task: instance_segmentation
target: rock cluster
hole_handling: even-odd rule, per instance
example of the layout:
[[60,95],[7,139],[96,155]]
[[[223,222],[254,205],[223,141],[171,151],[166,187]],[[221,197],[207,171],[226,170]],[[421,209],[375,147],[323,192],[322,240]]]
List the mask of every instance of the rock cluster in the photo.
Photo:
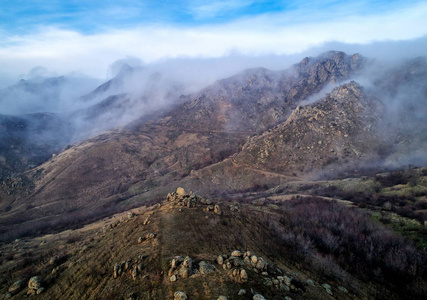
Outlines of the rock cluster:
[[179,187],[176,191],[168,194],[167,197],[167,201],[173,203],[173,205],[185,207],[190,208],[195,207],[199,204],[206,205],[203,211],[213,211],[215,214],[220,215],[223,213],[220,205],[215,203],[210,199],[208,199],[194,195],[191,191],[188,195],[184,189]]
[[44,289],[46,288],[42,287],[42,278],[39,276],[33,276],[35,277],[31,277],[28,283],[28,288],[27,295],[33,295],[37,294],[37,295],[42,293],[46,290]]
[[139,257],[132,259],[128,259],[127,261],[123,261],[119,263],[116,263],[113,268],[113,278],[117,278],[121,276],[126,273],[130,274],[131,278],[135,281],[140,273],[141,274],[143,270],[142,260],[143,258],[141,254]]
[[170,268],[168,272],[168,274],[170,281],[174,282],[178,280],[178,278],[186,278],[190,276],[193,272],[193,261],[191,257],[187,256],[184,258],[180,256],[175,256],[177,257],[173,258],[170,264]]

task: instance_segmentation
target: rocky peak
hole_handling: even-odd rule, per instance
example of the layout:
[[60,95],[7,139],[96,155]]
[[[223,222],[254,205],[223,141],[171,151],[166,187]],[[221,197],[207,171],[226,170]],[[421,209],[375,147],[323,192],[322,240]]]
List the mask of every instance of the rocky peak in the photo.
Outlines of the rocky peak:
[[304,172],[309,172],[321,169],[331,169],[333,165],[354,160],[367,160],[376,158],[380,146],[379,139],[374,128],[380,117],[381,103],[377,100],[367,95],[361,86],[354,81],[334,89],[330,94],[313,104],[297,107],[286,121],[264,134],[249,141],[235,158],[237,162],[244,161],[250,161],[258,168],[285,174]]

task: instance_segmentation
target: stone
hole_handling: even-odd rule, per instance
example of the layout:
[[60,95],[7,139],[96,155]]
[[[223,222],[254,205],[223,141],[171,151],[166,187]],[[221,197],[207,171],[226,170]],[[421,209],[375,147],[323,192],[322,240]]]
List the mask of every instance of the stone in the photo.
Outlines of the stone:
[[217,300],[227,300],[227,297],[222,295],[218,297]]
[[241,251],[237,250],[234,250],[231,254],[231,256],[238,257],[242,257],[242,255]]
[[182,265],[186,268],[192,269],[193,265],[193,262],[191,258],[192,257],[186,256],[183,261]]
[[245,256],[247,257],[244,257],[244,262],[245,264],[250,266],[251,265],[251,261],[249,256]]
[[291,278],[287,276],[283,276],[283,281],[287,286],[291,286],[292,282],[292,278]]
[[253,300],[266,300],[266,298],[264,298],[261,294],[257,294],[253,296]]
[[219,255],[217,259],[217,263],[221,265],[223,264],[224,260],[222,255]]
[[181,269],[180,267],[179,273],[180,277],[184,279],[189,277],[190,273],[190,269],[183,267]]
[[232,273],[233,277],[237,277],[239,275],[239,271],[236,269],[234,269]]
[[186,194],[185,190],[183,188],[179,187],[178,187],[176,191],[176,194],[179,196],[185,196]]
[[43,287],[39,287],[41,288],[37,289],[36,294],[38,295],[42,294],[45,290],[45,288]]
[[325,283],[326,284],[322,284],[322,286],[328,294],[333,295],[332,290],[330,285]]
[[261,271],[266,269],[267,268],[267,264],[263,258],[259,257],[258,259],[255,267],[259,270],[261,270]]
[[248,280],[248,275],[245,269],[241,269],[240,272],[240,280],[243,282],[247,282]]
[[152,239],[156,237],[156,234],[154,233],[147,233],[146,235],[146,239]]
[[42,278],[39,276],[33,276],[35,277],[31,277],[28,283],[28,289],[37,290],[42,287]]
[[308,285],[313,286],[314,288],[315,285],[313,281],[314,280],[308,279],[306,280],[308,281],[306,281]]
[[117,278],[121,273],[121,264],[120,266],[117,262],[114,266],[113,271],[113,278]]
[[128,219],[132,219],[135,215],[133,212],[129,212],[127,213]]
[[187,300],[188,298],[188,297],[185,292],[181,291],[178,291],[174,293],[174,300]]
[[177,280],[177,276],[176,275],[172,275],[170,278],[171,283],[172,282],[176,282]]
[[135,267],[132,271],[131,275],[133,280],[136,280],[138,273],[138,269],[136,268]]
[[284,300],[292,300],[292,298],[288,296],[285,296]]
[[139,244],[140,244],[144,242],[144,238],[143,237],[139,237],[137,241],[138,243]]
[[151,222],[148,216],[144,221],[143,224],[144,226],[150,224]]
[[131,265],[131,261],[129,260],[128,260],[125,262],[124,269],[127,270],[129,269]]
[[8,292],[12,294],[12,295],[18,292],[22,289],[24,282],[21,280],[17,280],[19,281],[15,281],[8,289]]
[[218,215],[222,215],[222,211],[220,206],[217,204],[214,206],[214,213]]
[[215,267],[209,264],[204,261],[200,261],[202,262],[199,262],[199,272],[202,274],[207,274],[215,271],[216,270]]
[[252,255],[251,258],[251,263],[253,267],[255,267],[258,261],[258,257],[254,255]]
[[251,257],[251,255],[252,255],[250,251],[246,251],[244,254],[244,257]]
[[246,290],[244,289],[240,289],[238,293],[239,296],[245,295],[246,294]]
[[350,292],[344,287],[340,286],[339,285],[338,289],[343,292],[347,294],[348,293]]

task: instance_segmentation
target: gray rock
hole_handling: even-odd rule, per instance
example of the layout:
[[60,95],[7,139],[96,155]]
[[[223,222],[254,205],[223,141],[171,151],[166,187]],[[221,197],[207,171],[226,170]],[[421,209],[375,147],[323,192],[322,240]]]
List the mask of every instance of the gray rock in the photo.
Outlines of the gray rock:
[[237,250],[234,250],[231,254],[231,256],[237,257],[241,257],[243,254],[242,255],[241,251]]
[[192,257],[186,256],[183,261],[182,265],[186,268],[192,269],[193,265],[193,262],[191,258]]
[[217,300],[227,300],[227,297],[222,295],[218,297]]
[[245,295],[246,294],[246,290],[244,289],[240,289],[238,293],[239,296]]
[[220,255],[219,255],[217,259],[218,264],[222,265],[224,261],[223,257]]
[[187,300],[188,298],[188,297],[185,292],[181,291],[178,291],[174,293],[174,300]]
[[264,298],[261,294],[257,294],[253,296],[253,300],[266,300],[266,298]]
[[199,272],[202,274],[207,274],[215,271],[216,270],[215,267],[209,264],[204,261],[200,261],[202,262],[199,262]]
[[343,292],[345,293],[349,293],[349,292],[345,287],[339,286],[338,289]]
[[313,281],[314,280],[308,279],[306,280],[308,281],[306,281],[308,285],[313,286],[314,288],[315,285]]
[[36,294],[38,295],[42,294],[45,290],[45,288],[43,287],[39,287],[41,288],[37,289]]
[[171,283],[172,282],[176,282],[177,280],[177,276],[176,275],[172,275],[170,278]]
[[330,285],[325,283],[326,284],[322,284],[322,286],[328,294],[333,295],[332,290]]
[[18,292],[23,288],[24,282],[21,280],[17,280],[19,281],[15,281],[8,289],[8,292],[12,294],[12,295]]

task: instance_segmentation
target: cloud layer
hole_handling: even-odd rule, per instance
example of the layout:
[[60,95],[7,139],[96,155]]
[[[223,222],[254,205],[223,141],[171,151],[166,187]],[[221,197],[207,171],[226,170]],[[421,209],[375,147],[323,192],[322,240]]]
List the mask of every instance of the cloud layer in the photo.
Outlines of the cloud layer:
[[[126,5],[118,6],[109,1],[103,6],[96,8],[89,3],[84,11],[79,0],[80,7],[66,6],[59,1],[53,1],[57,10],[40,4],[36,13],[23,19],[23,24],[34,22],[36,25],[24,31],[20,30],[13,31],[3,23],[0,32],[0,86],[23,77],[36,66],[42,66],[57,74],[65,74],[77,71],[93,77],[104,78],[108,73],[108,66],[118,59],[131,56],[148,63],[174,58],[190,57],[203,58],[215,58],[237,53],[248,56],[287,55],[299,53],[333,42],[364,45],[376,42],[407,41],[427,36],[427,2],[418,2],[407,4],[403,2],[365,1],[343,4],[338,1],[319,1],[315,4],[304,1],[279,2],[275,1],[179,1],[166,9],[162,3],[156,8],[152,1],[136,1],[128,0]],[[99,23],[91,23],[90,19],[96,19],[95,14],[99,14]],[[21,10],[25,12],[28,7],[24,6]],[[152,17],[147,17],[151,11]],[[92,24],[92,30],[87,29]]]

